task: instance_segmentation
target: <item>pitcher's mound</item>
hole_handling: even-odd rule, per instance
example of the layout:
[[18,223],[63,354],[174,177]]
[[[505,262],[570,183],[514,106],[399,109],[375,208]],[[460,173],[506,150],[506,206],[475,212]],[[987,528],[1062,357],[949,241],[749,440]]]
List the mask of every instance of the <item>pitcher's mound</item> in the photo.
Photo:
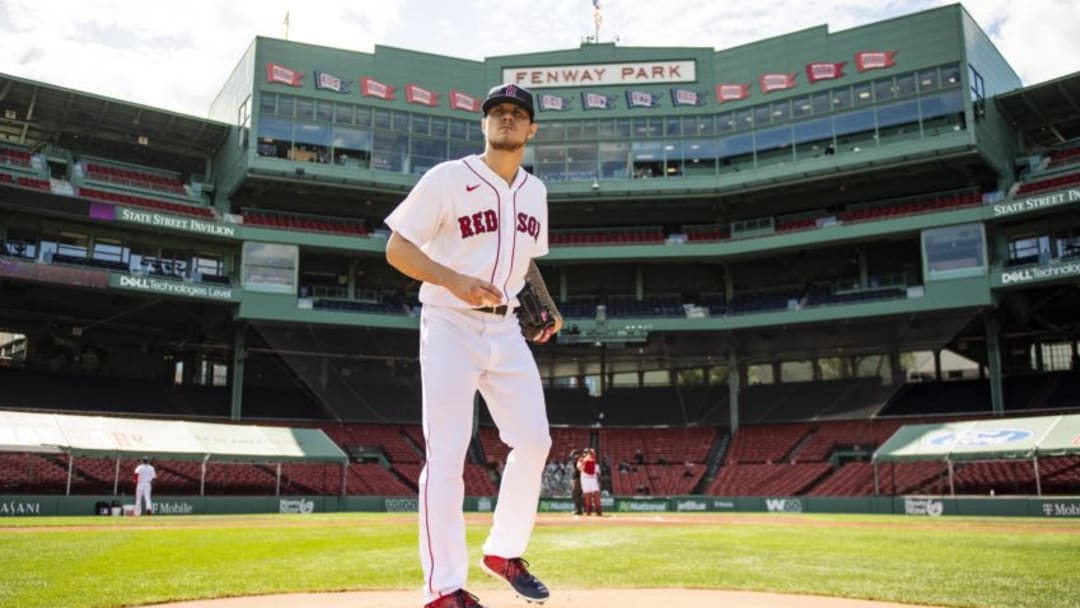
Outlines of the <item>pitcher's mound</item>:
[[[932,607],[865,600],[738,591],[669,589],[620,589],[616,590],[558,590],[542,608],[655,608],[659,606],[674,608],[763,608],[928,608]],[[317,606],[321,608],[421,608],[422,597],[419,591],[361,591],[357,592],[271,595],[159,604],[154,608],[295,608],[305,606]],[[526,608],[539,606],[527,603],[510,592],[479,589],[481,603],[487,608]]]

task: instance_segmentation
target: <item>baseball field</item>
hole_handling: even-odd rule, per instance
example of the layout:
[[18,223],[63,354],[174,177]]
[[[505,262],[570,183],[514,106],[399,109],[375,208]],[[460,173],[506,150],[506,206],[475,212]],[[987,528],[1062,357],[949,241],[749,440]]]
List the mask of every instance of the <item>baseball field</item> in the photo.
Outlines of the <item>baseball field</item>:
[[[822,515],[712,514],[617,515],[601,519],[541,514],[527,557],[557,599],[559,590],[646,589],[706,589],[749,590],[870,599],[922,605],[991,608],[1062,608],[1080,606],[1080,521],[1052,519]],[[419,603],[416,514],[339,514],[145,517],[13,518],[0,521],[0,606],[12,608],[110,608],[195,599],[299,592],[413,590]],[[490,521],[490,514],[468,515],[468,539],[475,563]],[[481,595],[500,586],[473,567],[469,589]],[[672,591],[667,607],[698,605]]]

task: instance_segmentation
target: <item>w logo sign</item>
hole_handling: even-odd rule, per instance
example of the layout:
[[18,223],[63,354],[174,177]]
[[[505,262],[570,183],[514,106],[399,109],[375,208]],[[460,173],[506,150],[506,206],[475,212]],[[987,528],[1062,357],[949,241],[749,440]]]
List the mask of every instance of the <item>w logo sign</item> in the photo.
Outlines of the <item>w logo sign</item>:
[[790,512],[801,513],[803,509],[800,499],[766,499],[767,512]]

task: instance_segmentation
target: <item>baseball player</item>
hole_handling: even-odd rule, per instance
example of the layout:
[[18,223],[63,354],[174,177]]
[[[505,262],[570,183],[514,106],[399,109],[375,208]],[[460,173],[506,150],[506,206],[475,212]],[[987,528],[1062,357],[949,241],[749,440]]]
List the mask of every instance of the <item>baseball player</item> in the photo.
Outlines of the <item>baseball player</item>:
[[143,513],[143,506],[145,501],[146,514],[151,515],[153,510],[152,506],[151,493],[152,482],[156,477],[156,472],[154,468],[150,463],[149,457],[143,457],[140,464],[134,469],[134,473],[136,486],[135,499],[135,515],[140,517]]
[[426,463],[419,479],[420,558],[424,575],[425,608],[482,608],[475,597],[464,590],[469,566],[462,506],[464,493],[463,466],[472,431],[473,397],[479,389],[504,442],[511,447],[503,475],[491,531],[483,546],[482,570],[507,582],[515,592],[530,602],[543,602],[550,596],[546,587],[529,572],[523,556],[534,526],[543,470],[551,443],[539,372],[513,311],[527,279],[555,317],[555,326],[541,341],[560,329],[562,322],[532,259],[548,253],[547,197],[545,185],[520,167],[526,144],[537,133],[532,93],[511,83],[492,88],[482,105],[485,152],[440,164],[428,171],[385,221],[393,231],[386,248],[387,261],[404,274],[421,282],[420,354]]
[[600,486],[599,482],[600,464],[598,463],[595,450],[590,448],[586,450],[585,456],[579,462],[578,466],[581,473],[581,485],[584,501],[585,514],[590,516],[595,508],[596,516],[602,516],[600,497]]
[[579,516],[584,514],[584,499],[581,482],[581,472],[579,464],[584,457],[584,451],[575,450],[571,452],[572,480],[571,495],[574,507],[574,515]]

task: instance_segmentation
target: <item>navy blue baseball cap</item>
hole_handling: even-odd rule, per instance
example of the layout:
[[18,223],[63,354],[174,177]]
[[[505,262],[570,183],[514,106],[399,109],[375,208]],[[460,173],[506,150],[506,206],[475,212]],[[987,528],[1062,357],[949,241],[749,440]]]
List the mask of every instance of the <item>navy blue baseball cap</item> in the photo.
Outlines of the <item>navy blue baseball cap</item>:
[[492,107],[501,103],[509,102],[519,106],[527,112],[531,122],[535,118],[533,95],[530,91],[515,84],[503,84],[495,87],[490,90],[482,105],[484,116],[486,116]]

